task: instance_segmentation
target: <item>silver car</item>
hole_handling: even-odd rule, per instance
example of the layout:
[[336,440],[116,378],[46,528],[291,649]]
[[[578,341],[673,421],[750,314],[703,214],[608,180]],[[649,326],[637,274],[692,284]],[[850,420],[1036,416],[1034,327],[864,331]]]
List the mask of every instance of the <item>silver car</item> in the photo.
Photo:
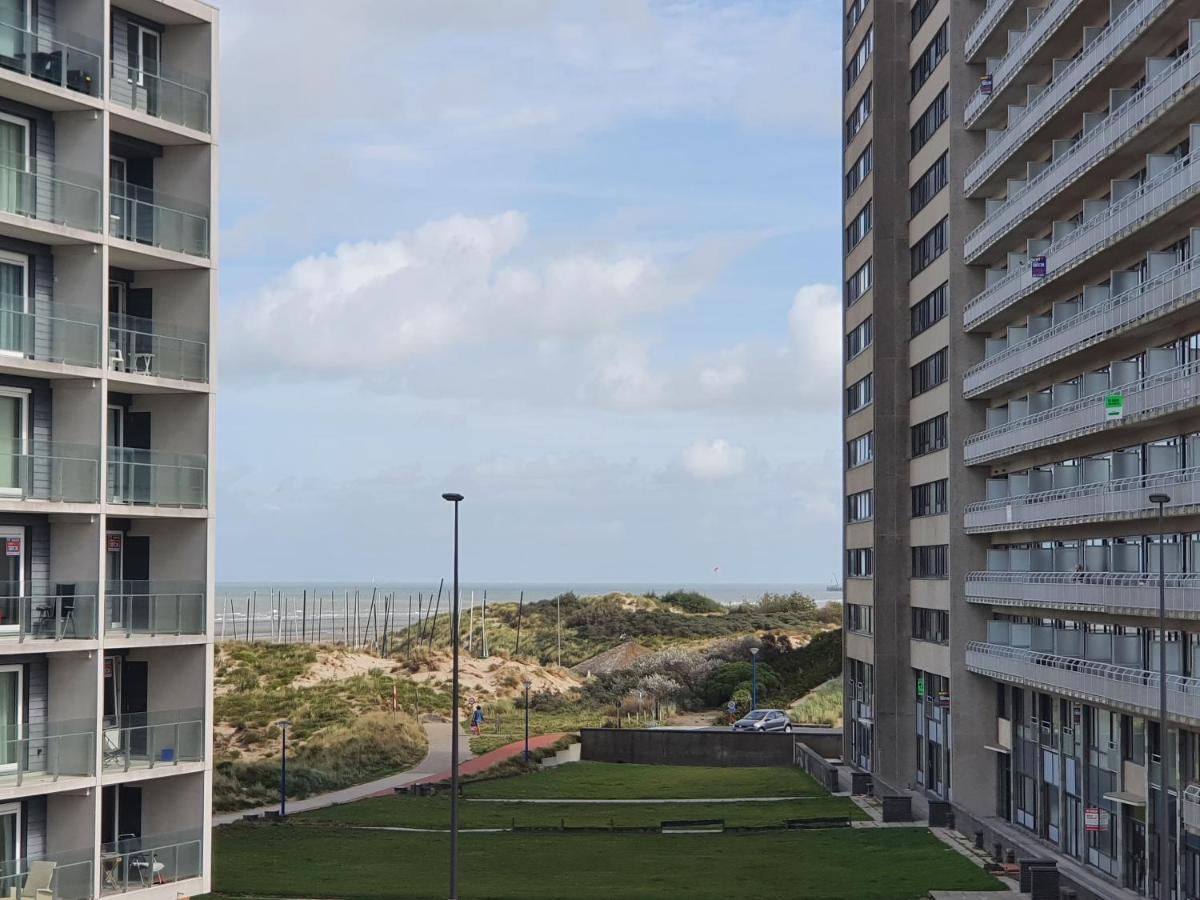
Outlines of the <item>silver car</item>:
[[774,709],[755,709],[734,723],[733,731],[746,731],[759,733],[772,732],[791,732],[791,722],[786,712]]

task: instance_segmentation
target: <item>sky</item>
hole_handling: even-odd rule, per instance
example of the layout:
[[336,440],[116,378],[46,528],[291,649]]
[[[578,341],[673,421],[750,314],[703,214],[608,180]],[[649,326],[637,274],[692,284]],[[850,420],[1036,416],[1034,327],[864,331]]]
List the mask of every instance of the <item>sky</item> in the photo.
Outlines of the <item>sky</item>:
[[472,581],[824,582],[840,569],[840,15],[828,0],[341,0],[334,18],[324,4],[239,0],[222,6],[220,277],[217,566],[219,580],[349,581],[434,579],[450,572],[451,511],[441,492],[461,491],[462,578]]

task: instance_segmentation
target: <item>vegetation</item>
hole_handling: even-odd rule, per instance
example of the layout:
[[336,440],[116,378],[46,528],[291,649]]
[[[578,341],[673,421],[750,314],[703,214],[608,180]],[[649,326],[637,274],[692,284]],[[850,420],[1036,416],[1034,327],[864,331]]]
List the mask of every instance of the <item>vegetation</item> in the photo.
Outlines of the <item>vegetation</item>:
[[[580,728],[604,726],[612,714],[592,705],[581,704],[574,698],[550,694],[537,694],[530,697],[529,727],[531,736],[547,734],[577,732]],[[485,705],[485,721],[480,735],[470,737],[469,746],[473,753],[480,755],[524,738],[524,716],[523,701],[488,701]]]
[[836,727],[841,725],[843,709],[843,687],[842,680],[839,676],[824,683],[792,706],[789,711],[790,716],[794,722],[810,724],[825,725]]

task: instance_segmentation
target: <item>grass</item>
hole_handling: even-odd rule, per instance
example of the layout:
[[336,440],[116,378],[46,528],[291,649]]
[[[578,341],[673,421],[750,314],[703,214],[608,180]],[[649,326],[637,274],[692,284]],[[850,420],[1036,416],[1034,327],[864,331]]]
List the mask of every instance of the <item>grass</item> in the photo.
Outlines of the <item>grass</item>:
[[[460,887],[464,900],[601,900],[681,897],[690,900],[722,900],[747,893],[745,875],[753,873],[753,896],[815,900],[911,900],[933,889],[1001,890],[1000,883],[921,828],[899,828],[714,835],[531,834],[465,834],[460,837]],[[373,900],[446,896],[447,835],[367,831],[328,827],[237,825],[215,831],[215,898],[272,897],[317,897],[341,900]]]
[[465,788],[467,797],[518,799],[560,798],[575,799],[686,799],[701,798],[822,796],[827,793],[812,778],[798,769],[780,768],[721,768],[641,765],[593,762],[578,762],[517,777],[468,784]]
[[[524,710],[502,701],[489,703],[488,713],[490,720],[485,722],[480,735],[471,737],[469,744],[473,753],[480,755],[524,738]],[[549,712],[530,708],[530,736],[562,732],[577,732],[580,728],[601,727],[612,717],[614,711],[577,702],[569,711]],[[512,706],[511,710],[506,710],[505,706]]]
[[835,726],[840,726],[842,721],[843,693],[843,684],[840,676],[824,683],[790,707],[789,714],[794,722]]

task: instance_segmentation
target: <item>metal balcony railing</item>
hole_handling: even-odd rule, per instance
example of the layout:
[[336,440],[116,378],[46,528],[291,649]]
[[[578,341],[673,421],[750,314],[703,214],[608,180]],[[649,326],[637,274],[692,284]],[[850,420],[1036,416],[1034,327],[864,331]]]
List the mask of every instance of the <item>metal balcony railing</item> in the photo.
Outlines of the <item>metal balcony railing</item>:
[[[1154,573],[980,571],[968,573],[965,580],[964,595],[969,602],[998,606],[1042,607],[1077,612],[1120,614],[1158,614],[1159,575]],[[1200,573],[1168,573],[1165,578],[1165,593],[1168,614],[1173,618],[1200,619]]]
[[132,316],[115,314],[110,316],[109,331],[109,367],[115,371],[205,383],[208,379],[208,339],[205,333],[163,324],[154,320]]
[[128,771],[132,768],[154,768],[158,766],[175,766],[182,762],[196,762],[204,760],[204,717],[202,709],[188,709],[127,714],[112,718],[105,726],[103,734],[103,770],[108,771]]
[[203,863],[203,834],[200,828],[172,833],[138,836],[124,835],[119,840],[101,845],[101,897],[140,890],[154,886],[173,883],[201,876]]
[[0,153],[0,212],[54,224],[68,226],[92,232],[100,232],[101,194],[99,189],[88,184],[91,179],[81,173],[72,173],[45,160],[21,154]]
[[112,182],[110,189],[110,234],[116,238],[200,257],[209,257],[209,230],[208,211],[188,202],[140,186],[122,182]]
[[[1116,385],[1089,396],[987,429],[968,438],[964,443],[964,462],[972,465],[1104,430],[1158,417],[1200,404],[1200,361],[1195,361],[1178,367],[1122,385]],[[1111,393],[1121,394],[1124,399],[1124,413],[1121,419],[1107,419],[1104,399]]]
[[966,193],[971,194],[1043,124],[1075,94],[1101,72],[1152,24],[1155,19],[1169,7],[1174,0],[1137,0],[1114,17],[1103,32],[1054,78],[1044,91],[1032,100],[1018,117],[1010,121],[1005,131],[990,144],[968,168],[964,182]]
[[989,0],[983,11],[969,30],[965,42],[965,58],[971,60],[1007,12],[1013,7],[1015,0]]
[[1009,195],[1004,203],[968,234],[964,242],[964,256],[970,262],[1099,162],[1111,156],[1113,152],[1136,134],[1143,131],[1200,87],[1200,46],[1194,46],[1106,118],[1102,124],[1083,135],[1072,146],[1026,183],[1024,187]]
[[[36,857],[0,860],[0,895],[14,900],[92,900],[96,896],[93,881],[94,847],[65,853],[43,854]],[[50,889],[38,891],[36,887],[48,873]]]
[[207,502],[207,457],[199,454],[181,454],[169,452],[110,446],[108,450],[107,475],[107,498],[109,503],[179,507],[204,507]]
[[6,642],[83,640],[96,638],[97,583],[22,583],[0,582],[0,647]]
[[42,783],[56,782],[65,776],[85,777],[95,774],[95,724],[91,719],[5,726],[6,734],[0,738],[0,786],[21,786],[27,782]]
[[1200,785],[1189,783],[1182,793],[1181,813],[1184,827],[1194,833],[1200,832]]
[[210,128],[210,97],[208,80],[157,64],[154,72],[132,67],[115,61],[111,62],[110,99],[133,110],[202,132],[208,132]]
[[99,499],[99,451],[97,447],[38,440],[0,441],[0,500],[41,500],[57,502],[97,503]]
[[1080,351],[1122,331],[1196,302],[1200,294],[1200,251],[1190,259],[1129,290],[1060,322],[1024,341],[1012,345],[972,367],[964,376],[964,397],[975,397],[1016,377],[1035,371],[1049,363]]
[[83,39],[63,33],[55,34],[43,30],[33,31],[11,23],[0,22],[0,67],[23,74],[31,78],[94,97],[100,96],[101,82],[101,65],[99,52],[92,52],[72,44],[85,43]]
[[110,635],[193,635],[204,634],[206,627],[206,595],[204,582],[130,581],[107,581],[105,601],[105,631]]
[[1084,221],[1075,230],[1052,243],[1043,254],[1046,259],[1046,276],[1034,277],[1031,266],[1025,266],[1008,274],[968,301],[964,313],[964,328],[972,329],[1065,274],[1081,262],[1196,196],[1200,191],[1200,165],[1192,165],[1200,159],[1200,151],[1195,151],[1099,213]]
[[41,361],[91,367],[100,366],[100,331],[99,316],[93,312],[41,301],[17,295],[0,293],[0,355],[13,355]]
[[1157,474],[1143,475],[969,504],[965,509],[964,526],[968,533],[1011,530],[1037,525],[1060,526],[1100,519],[1151,517],[1157,513],[1157,507],[1148,500],[1153,493],[1167,493],[1172,499],[1166,510],[1168,514],[1178,514],[1200,505],[1200,466]]
[[965,125],[970,128],[990,104],[992,98],[998,95],[1025,67],[1041,47],[1054,35],[1065,20],[1082,5],[1082,0],[1052,0],[1034,20],[1030,22],[1017,44],[1002,57],[991,72],[993,88],[992,92],[986,94],[979,88],[967,103],[964,115]]
[[[1157,715],[1159,703],[1159,675],[1155,672],[1112,664],[977,641],[967,644],[965,656],[968,670],[986,676],[1108,706],[1122,706],[1145,715]],[[1200,678],[1167,674],[1168,712],[1174,717],[1200,723]]]

